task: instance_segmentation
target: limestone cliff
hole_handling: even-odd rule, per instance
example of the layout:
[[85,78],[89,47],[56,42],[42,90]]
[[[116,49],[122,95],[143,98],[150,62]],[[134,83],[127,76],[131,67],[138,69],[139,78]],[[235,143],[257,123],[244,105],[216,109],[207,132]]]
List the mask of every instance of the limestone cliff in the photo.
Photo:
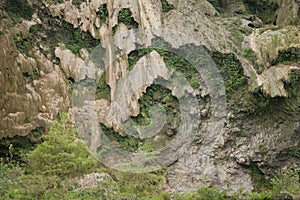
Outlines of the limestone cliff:
[[[299,165],[299,149],[300,93],[299,76],[300,48],[299,1],[292,0],[264,1],[265,4],[258,3],[252,4],[250,0],[219,1],[175,0],[95,0],[81,1],[23,0],[29,5],[35,5],[33,10],[23,13],[16,14],[8,1],[0,2],[0,56],[1,60],[0,77],[0,138],[6,142],[15,136],[29,137],[34,143],[38,138],[36,132],[46,133],[51,121],[56,120],[61,112],[68,112],[82,122],[89,121],[95,114],[97,118],[77,129],[84,131],[98,129],[93,123],[100,123],[107,127],[112,127],[116,134],[126,134],[121,125],[132,117],[147,117],[148,113],[142,112],[142,98],[147,96],[148,89],[159,78],[167,81],[179,71],[184,74],[192,87],[184,87],[184,91],[198,100],[199,106],[190,112],[200,109],[201,120],[196,133],[190,142],[171,151],[175,156],[165,175],[169,179],[167,189],[184,191],[193,190],[202,184],[219,185],[224,189],[252,191],[255,180],[251,175],[250,167],[256,167],[261,174],[270,175],[273,168]],[[174,56],[158,48],[150,48],[164,35],[157,35],[157,29],[170,30],[182,34],[182,38],[176,37],[166,37],[163,44],[171,49],[179,49],[193,41],[193,45],[202,47],[211,55],[224,79],[227,96],[227,113],[223,116],[222,127],[210,130],[211,120],[218,108],[213,106],[214,91],[209,90],[204,74],[191,70],[183,60],[170,61],[169,57]],[[171,118],[167,123],[171,126],[170,130],[162,129],[158,136],[148,140],[154,146],[157,141],[162,144],[176,136],[176,120]],[[221,131],[209,154],[205,152],[206,134],[214,130]],[[87,142],[94,153],[104,144],[99,134],[95,134]],[[170,103],[172,108],[178,108],[170,99],[180,92],[175,91],[162,100]],[[144,29],[144,35],[137,35],[131,29]],[[272,9],[266,11],[267,17],[261,9],[270,4]],[[176,118],[180,111],[174,111],[169,116]],[[82,85],[88,84],[83,90],[75,90]],[[188,129],[190,124],[184,124]]]

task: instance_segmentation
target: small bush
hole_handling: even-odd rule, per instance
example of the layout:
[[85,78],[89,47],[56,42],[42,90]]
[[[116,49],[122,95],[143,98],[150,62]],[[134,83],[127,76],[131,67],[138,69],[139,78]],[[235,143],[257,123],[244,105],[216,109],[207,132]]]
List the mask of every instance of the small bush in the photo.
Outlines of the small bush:
[[66,114],[62,114],[60,123],[53,123],[50,129],[49,134],[44,136],[45,141],[41,144],[35,149],[28,154],[27,162],[32,172],[51,176],[55,175],[60,176],[75,176],[83,173],[87,173],[96,166],[98,161],[94,158],[93,158],[83,142],[77,138],[75,131],[71,127],[68,123]]
[[100,22],[103,23],[105,23],[108,17],[108,15],[107,4],[102,4],[99,8],[99,12],[98,10],[97,15],[100,19]]
[[136,29],[138,28],[138,24],[134,19],[132,16],[132,11],[131,13],[130,9],[124,8],[123,9],[119,11],[118,18],[118,23],[122,23],[126,25],[129,30],[132,29]]
[[273,193],[278,194],[282,193],[291,194],[300,194],[299,173],[299,169],[286,169],[278,171],[275,177],[271,179],[272,189]]
[[167,0],[161,0],[161,3],[163,12],[168,12],[173,9],[174,9],[174,6],[173,5],[168,3]]

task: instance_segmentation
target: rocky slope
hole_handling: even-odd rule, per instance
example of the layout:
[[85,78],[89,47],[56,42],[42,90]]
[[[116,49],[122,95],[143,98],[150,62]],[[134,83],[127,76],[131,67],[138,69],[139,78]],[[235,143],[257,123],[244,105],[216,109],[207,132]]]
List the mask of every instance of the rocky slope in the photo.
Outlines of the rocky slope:
[[[75,121],[86,122],[78,129],[84,133],[99,129],[97,123],[112,127],[116,134],[126,135],[122,123],[133,117],[138,117],[141,112],[141,98],[147,95],[148,89],[158,77],[169,80],[178,68],[170,68],[168,60],[171,55],[149,47],[158,39],[163,38],[163,34],[159,35],[155,30],[161,29],[174,31],[188,36],[188,38],[164,37],[167,46],[171,49],[179,49],[193,41],[195,46],[203,46],[215,61],[224,79],[227,96],[227,110],[226,114],[213,105],[214,94],[206,83],[205,75],[195,72],[183,64],[179,68],[187,68],[185,74],[188,81],[194,80],[198,83],[184,89],[190,95],[194,96],[199,103],[197,109],[201,115],[201,121],[189,143],[181,145],[170,150],[172,160],[166,173],[169,190],[190,191],[201,185],[217,185],[235,192],[241,188],[248,193],[253,189],[257,176],[271,175],[275,169],[299,165],[299,141],[300,95],[299,74],[300,68],[299,1],[291,0],[282,0],[261,2],[248,0],[214,1],[176,0],[127,0],[53,1],[49,0],[37,1],[33,0],[21,1],[27,6],[23,13],[16,12],[15,5],[6,1],[0,3],[0,55],[1,59],[0,84],[1,92],[0,107],[0,136],[3,145],[9,144],[12,139],[18,136],[30,138],[31,142],[36,142],[41,134],[46,132],[51,121],[56,120],[60,112],[68,112],[75,117]],[[95,153],[104,145],[100,133],[98,132],[88,138],[83,138]],[[149,143],[163,143],[176,136],[165,132],[179,130],[175,128],[163,129],[155,139],[149,139]],[[209,131],[218,131],[219,137],[212,143],[206,143]],[[212,117],[221,116],[222,127],[212,127]],[[137,28],[146,30],[142,37],[126,31]],[[187,133],[195,121],[182,121]],[[76,90],[83,85],[91,83],[91,89]],[[141,53],[140,46],[144,46],[148,51]],[[177,97],[180,92],[172,91],[172,95]],[[104,58],[97,65],[97,57]],[[208,154],[206,145],[212,146]],[[269,5],[272,9],[260,10]],[[120,36],[111,41],[114,35]]]

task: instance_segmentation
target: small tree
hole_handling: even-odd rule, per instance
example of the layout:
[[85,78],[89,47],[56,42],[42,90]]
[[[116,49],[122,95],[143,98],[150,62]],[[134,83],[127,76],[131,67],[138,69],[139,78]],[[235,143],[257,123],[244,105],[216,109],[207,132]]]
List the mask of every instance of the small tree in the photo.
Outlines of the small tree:
[[94,169],[98,162],[90,153],[85,145],[82,141],[78,139],[75,131],[72,127],[68,119],[67,114],[61,114],[61,118],[60,122],[55,122],[51,125],[49,134],[43,137],[45,141],[42,144],[38,145],[36,149],[32,151],[28,154],[28,164],[32,172],[47,175],[69,176],[75,176],[80,174],[87,173]]

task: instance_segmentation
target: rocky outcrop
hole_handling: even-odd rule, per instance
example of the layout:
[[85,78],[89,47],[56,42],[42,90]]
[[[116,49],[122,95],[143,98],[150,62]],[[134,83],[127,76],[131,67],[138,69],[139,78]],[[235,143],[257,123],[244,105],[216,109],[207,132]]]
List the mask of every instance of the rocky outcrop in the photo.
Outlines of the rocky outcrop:
[[[175,8],[165,13],[159,0],[116,0],[112,1],[98,0],[84,1],[78,6],[73,5],[71,0],[59,3],[43,0],[43,5],[50,10],[51,18],[69,23],[83,33],[88,32],[96,39],[101,41],[101,46],[107,51],[102,55],[105,61],[100,67],[93,61],[95,52],[82,48],[77,56],[62,43],[57,44],[53,57],[44,55],[39,48],[34,46],[24,52],[17,48],[16,44],[26,38],[31,25],[38,23],[51,29],[51,24],[45,24],[35,15],[33,20],[14,25],[8,19],[0,20],[0,57],[1,61],[0,82],[0,138],[18,135],[23,136],[40,127],[47,127],[51,121],[55,119],[60,112],[67,111],[72,107],[74,118],[83,126],[77,127],[83,138],[94,154],[103,143],[101,134],[97,131],[88,138],[84,138],[99,129],[99,122],[122,134],[122,122],[139,114],[139,100],[150,85],[159,77],[167,81],[175,72],[168,69],[162,56],[156,51],[152,51],[141,57],[130,70],[128,55],[140,45],[150,46],[155,34],[153,30],[145,30],[143,38],[127,32],[129,28],[118,20],[121,9],[129,9],[135,22],[139,28],[163,28],[170,33],[174,31],[187,35],[194,40],[175,37],[164,38],[174,49],[194,41],[196,46],[204,45],[210,51],[236,54],[243,65],[245,73],[249,78],[253,91],[260,88],[271,97],[289,97],[284,84],[288,80],[291,70],[300,68],[295,64],[280,64],[273,66],[272,62],[278,57],[279,52],[291,47],[300,48],[299,28],[294,26],[283,26],[285,21],[282,16],[292,7],[291,18],[295,18],[296,5],[293,0],[280,4],[276,24],[283,24],[275,30],[254,29],[248,40],[244,38],[244,47],[250,47],[257,55],[257,62],[263,65],[264,70],[260,75],[256,72],[252,63],[245,59],[239,44],[226,23],[233,19],[221,19],[212,5],[206,1],[197,2],[193,0],[168,0]],[[242,188],[249,193],[253,188],[253,181],[245,167],[255,163],[262,172],[269,173],[272,167],[290,166],[294,159],[287,156],[290,150],[298,146],[296,130],[299,125],[299,116],[289,117],[285,112],[293,112],[299,104],[297,98],[285,106],[277,106],[264,112],[258,110],[259,116],[245,115],[241,113],[236,117],[228,114],[224,127],[222,121],[222,131],[214,128],[210,118],[217,108],[211,106],[211,97],[215,91],[209,91],[199,74],[195,74],[199,79],[201,86],[195,89],[181,85],[185,91],[199,101],[199,107],[188,107],[193,115],[201,110],[201,122],[195,134],[185,144],[176,146],[171,150],[172,154],[167,156],[174,158],[166,174],[171,190],[189,191],[195,189],[203,184],[218,185],[225,189],[230,189],[234,192]],[[97,83],[92,82],[90,87],[79,88],[89,80],[98,80],[105,73],[105,82],[110,88],[109,98],[96,99],[92,91],[96,90]],[[209,143],[207,134],[216,132],[220,135],[210,147],[204,147]],[[227,13],[237,13],[246,6],[237,1],[229,1],[240,4],[238,9],[228,5]],[[194,127],[193,118],[183,124],[182,133]],[[107,9],[107,16],[102,16],[100,8],[104,4]],[[76,82],[72,92],[68,81]],[[175,86],[176,91],[172,91],[173,96],[181,92]],[[247,25],[249,20],[243,18],[242,24]],[[0,15],[6,15],[1,10]],[[90,178],[96,180],[95,175]]]
[[70,106],[70,88],[61,71],[58,65],[47,59],[42,53],[35,49],[31,50],[28,55],[22,54],[17,50],[14,39],[18,36],[21,37],[20,40],[27,36],[30,23],[24,22],[12,28],[4,34],[0,36],[0,41],[1,51],[0,49],[1,65],[0,81],[1,92],[0,137],[12,137],[17,135],[26,136],[32,131],[38,128],[46,129],[52,120],[56,119],[57,115],[61,112],[67,111]]

